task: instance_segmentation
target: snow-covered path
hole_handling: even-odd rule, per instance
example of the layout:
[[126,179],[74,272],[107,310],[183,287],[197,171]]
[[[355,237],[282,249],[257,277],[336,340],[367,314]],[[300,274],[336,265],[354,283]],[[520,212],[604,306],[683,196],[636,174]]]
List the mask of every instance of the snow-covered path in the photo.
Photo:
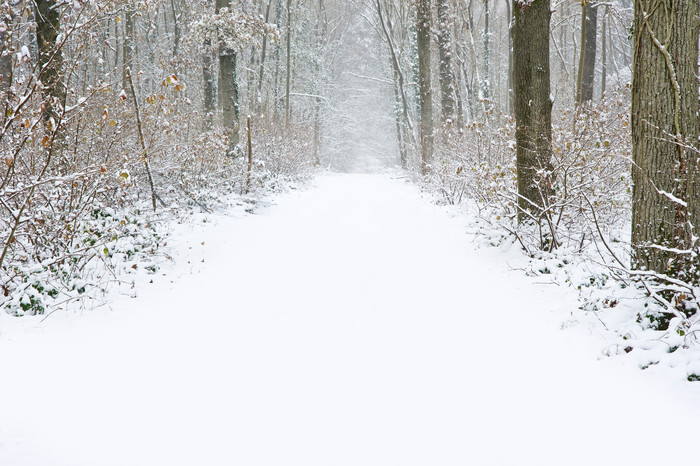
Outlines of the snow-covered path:
[[518,271],[510,271],[500,250],[475,249],[458,222],[425,201],[411,184],[386,176],[341,175],[322,177],[312,190],[283,197],[276,206],[244,219],[219,218],[213,226],[180,239],[179,247],[192,263],[177,266],[178,280],[159,276],[154,284],[143,284],[139,299],[119,298],[114,305],[116,312],[51,324],[50,318],[41,330],[0,337],[0,466],[153,466],[200,465],[271,466],[626,465],[695,464],[700,403],[688,390],[665,385],[614,360],[596,361],[599,343],[580,328],[561,331],[561,321],[575,302],[570,290],[535,283]]

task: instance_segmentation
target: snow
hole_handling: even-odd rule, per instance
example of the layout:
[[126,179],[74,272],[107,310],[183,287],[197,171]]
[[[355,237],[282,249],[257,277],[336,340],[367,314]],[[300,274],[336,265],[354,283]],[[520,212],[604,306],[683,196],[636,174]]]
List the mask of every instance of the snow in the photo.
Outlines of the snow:
[[680,452],[695,443],[700,407],[697,386],[654,377],[616,358],[601,358],[602,339],[584,325],[570,325],[571,312],[579,305],[571,291],[517,271],[523,259],[516,246],[509,250],[478,248],[465,231],[469,219],[455,218],[428,202],[412,184],[395,175],[326,175],[312,189],[281,196],[272,207],[258,209],[253,216],[236,213],[209,215],[177,228],[168,243],[176,264],[141,278],[132,294],[112,297],[111,309],[39,318],[0,318],[0,465],[16,466],[335,465],[658,465],[686,455]]

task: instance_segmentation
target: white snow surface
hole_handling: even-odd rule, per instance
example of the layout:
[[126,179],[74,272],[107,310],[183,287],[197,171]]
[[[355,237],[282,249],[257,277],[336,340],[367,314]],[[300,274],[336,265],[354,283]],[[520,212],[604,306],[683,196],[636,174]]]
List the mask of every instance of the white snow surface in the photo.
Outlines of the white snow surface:
[[0,466],[152,466],[163,465],[310,466],[587,465],[653,465],[685,462],[697,441],[700,401],[695,385],[667,381],[612,358],[600,358],[601,338],[584,325],[562,326],[578,303],[573,292],[516,271],[521,252],[479,247],[465,232],[466,219],[454,218],[422,197],[417,188],[396,175],[325,175],[309,190],[288,193],[254,215],[209,215],[207,223],[178,227],[169,241],[176,264],[137,284],[138,297],[112,295],[110,310],[51,316],[41,324],[39,318],[0,319]]

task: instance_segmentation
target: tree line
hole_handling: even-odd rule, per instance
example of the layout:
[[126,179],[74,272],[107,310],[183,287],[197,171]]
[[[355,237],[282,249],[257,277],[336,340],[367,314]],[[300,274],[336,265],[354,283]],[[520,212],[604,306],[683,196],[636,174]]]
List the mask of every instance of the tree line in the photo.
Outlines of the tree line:
[[365,4],[374,11],[377,34],[383,38],[394,87],[397,139],[404,167],[415,159],[426,178],[434,182],[450,202],[465,195],[509,211],[521,229],[533,224],[536,249],[552,250],[566,242],[583,246],[595,237],[608,238],[602,231],[620,216],[632,224],[629,258],[616,264],[639,276],[650,276],[672,286],[698,284],[697,235],[700,199],[695,192],[698,185],[698,9],[697,3],[668,0],[567,1],[547,0],[464,1],[420,0],[410,3],[387,0],[373,0]]

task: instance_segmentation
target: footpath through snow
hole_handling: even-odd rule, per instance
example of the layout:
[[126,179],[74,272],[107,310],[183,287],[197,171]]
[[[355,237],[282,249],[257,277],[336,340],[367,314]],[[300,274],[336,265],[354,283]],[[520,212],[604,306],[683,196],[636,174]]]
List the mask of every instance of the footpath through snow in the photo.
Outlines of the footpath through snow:
[[116,297],[112,312],[96,311],[78,319],[49,319],[36,329],[0,332],[0,466],[165,466],[188,465],[284,466],[613,465],[696,464],[700,397],[685,385],[671,386],[615,359],[597,360],[600,342],[582,327],[560,329],[575,301],[572,291],[541,283],[509,268],[506,262],[521,260],[515,252],[509,257],[497,249],[475,249],[461,224],[425,200],[409,182],[384,176],[336,175],[321,178],[314,189],[284,196],[276,205],[244,218],[217,217],[214,222],[171,239],[180,263],[164,277],[140,285],[138,298]]

